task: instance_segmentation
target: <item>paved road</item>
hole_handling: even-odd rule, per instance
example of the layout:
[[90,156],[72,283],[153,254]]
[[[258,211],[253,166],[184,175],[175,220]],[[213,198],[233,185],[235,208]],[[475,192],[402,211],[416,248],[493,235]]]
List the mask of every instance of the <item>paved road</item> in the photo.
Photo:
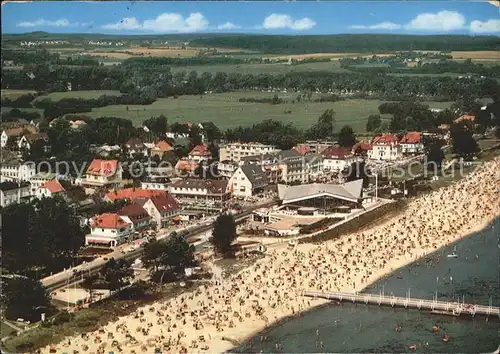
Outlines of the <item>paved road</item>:
[[[80,281],[84,275],[96,273],[110,258],[121,259],[135,259],[139,257],[142,252],[142,248],[140,247],[132,251],[126,252],[134,243],[128,243],[119,246],[111,252],[92,261],[52,275],[41,280],[42,284],[50,290],[54,290],[69,284]],[[211,229],[213,221],[216,217],[213,217],[201,223],[191,225],[181,228],[170,229],[157,236],[157,239],[165,239],[173,231],[181,232],[185,230],[189,232],[185,238],[190,238],[202,235],[206,232]],[[247,209],[242,213],[236,216],[235,220],[239,221],[245,218],[251,214],[253,210],[263,207],[267,207],[276,204],[275,200],[271,201],[267,201],[263,203],[255,205]]]

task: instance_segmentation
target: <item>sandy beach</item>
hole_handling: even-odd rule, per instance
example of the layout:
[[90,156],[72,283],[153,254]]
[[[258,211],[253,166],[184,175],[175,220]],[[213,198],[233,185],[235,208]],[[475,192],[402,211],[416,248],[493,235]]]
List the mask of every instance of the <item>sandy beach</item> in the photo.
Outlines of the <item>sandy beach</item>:
[[[282,319],[326,302],[302,297],[301,292],[307,290],[357,292],[383,276],[457,239],[482,228],[500,213],[500,157],[486,163],[475,172],[447,187],[410,201],[406,210],[383,224],[316,245],[300,244],[291,249],[285,244],[268,250],[266,256],[250,267],[217,283],[209,282],[192,292],[142,308],[133,313],[105,326],[99,330],[81,336],[69,338],[56,345],[58,352],[78,351],[82,353],[106,353],[110,351],[128,353],[152,353],[156,347],[169,352],[224,352],[234,347],[234,343],[243,341],[264,328]],[[50,348],[46,346],[41,352],[48,353]]]

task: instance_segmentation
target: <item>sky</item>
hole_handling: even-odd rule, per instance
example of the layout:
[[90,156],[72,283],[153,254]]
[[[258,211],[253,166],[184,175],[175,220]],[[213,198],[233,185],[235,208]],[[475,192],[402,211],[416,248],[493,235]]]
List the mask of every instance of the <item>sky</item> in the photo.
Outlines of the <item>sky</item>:
[[20,33],[36,31],[44,31],[54,33],[154,34],[189,33],[216,33],[302,34],[377,33],[420,34],[447,34],[500,35],[500,9],[498,0],[487,1],[439,1],[433,0],[411,1],[331,1],[327,2],[305,1],[274,2],[268,1],[238,2],[234,1],[212,2],[142,2],[138,1],[126,2],[27,2],[2,4],[2,33]]

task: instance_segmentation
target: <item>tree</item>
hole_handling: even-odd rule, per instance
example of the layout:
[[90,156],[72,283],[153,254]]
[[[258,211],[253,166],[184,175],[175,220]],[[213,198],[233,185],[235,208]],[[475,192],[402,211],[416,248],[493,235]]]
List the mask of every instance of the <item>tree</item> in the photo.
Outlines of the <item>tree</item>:
[[307,135],[312,139],[324,139],[328,138],[332,136],[334,131],[335,113],[332,109],[328,109],[318,118],[318,122],[312,126]]
[[159,274],[163,276],[159,279],[162,279],[167,270],[172,272],[176,277],[183,274],[185,268],[195,264],[194,255],[194,246],[190,246],[181,234],[173,232],[169,235],[167,242],[154,240],[148,241],[144,246],[144,251],[141,260],[146,267],[151,268],[151,274],[153,278],[158,278]]
[[440,144],[436,142],[434,142],[430,144],[430,145],[427,152],[427,167],[429,170],[432,166],[433,163],[437,168],[438,169],[440,169],[445,156]]
[[346,125],[341,128],[337,139],[339,143],[342,147],[351,147],[355,145],[356,139],[354,132],[351,126],[347,125]]
[[190,149],[192,149],[196,146],[201,144],[202,142],[202,137],[201,130],[197,124],[193,124],[190,129],[189,136],[190,145]]
[[380,115],[376,114],[378,115],[370,115],[368,118],[366,126],[366,130],[369,132],[373,132],[380,127],[381,123],[382,123]]
[[116,260],[112,257],[103,267],[100,271],[100,275],[111,291],[120,291],[123,287],[129,283],[129,281],[133,276],[133,272],[130,261],[124,259],[120,259]]
[[50,297],[46,290],[40,282],[27,277],[14,277],[6,281],[6,286],[3,287],[2,302],[4,303],[5,313],[5,318],[13,320],[20,318],[32,321],[36,321],[40,319],[40,313],[46,313],[52,310],[52,306],[50,303]]
[[194,266],[194,247],[187,242],[182,235],[176,232],[172,232],[169,237],[166,247],[166,254],[163,260],[163,265],[169,267],[174,273],[179,274],[183,273],[186,267]]
[[231,214],[222,214],[214,221],[211,242],[215,249],[218,253],[224,256],[228,255],[231,248],[231,243],[235,240],[237,236],[236,231],[236,226],[234,218]]
[[163,263],[163,259],[167,251],[167,246],[165,242],[161,242],[157,240],[150,240],[145,243],[143,249],[143,253],[141,257],[141,260],[145,267],[151,269],[151,273],[157,272],[159,268]]
[[459,122],[452,125],[450,130],[452,142],[452,148],[453,152],[461,157],[468,158],[479,151],[479,147],[476,140],[473,137],[472,129],[470,125],[464,122]]
[[160,117],[153,117],[145,121],[144,124],[150,131],[160,136],[166,133],[168,128],[168,118],[163,115],[158,116]]
[[35,268],[44,268],[48,270],[60,270],[70,265],[75,258],[78,251],[84,243],[84,232],[73,208],[70,208],[63,198],[56,196],[52,198],[35,199],[32,203],[20,204],[11,204],[2,210],[3,227],[2,232],[2,257],[2,262],[4,267],[15,273],[31,271]]

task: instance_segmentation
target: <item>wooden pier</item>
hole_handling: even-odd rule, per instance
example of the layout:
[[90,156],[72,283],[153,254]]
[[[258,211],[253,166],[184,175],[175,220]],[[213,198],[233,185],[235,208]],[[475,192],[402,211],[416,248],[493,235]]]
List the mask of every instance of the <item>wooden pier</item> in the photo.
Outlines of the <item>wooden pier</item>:
[[500,307],[477,305],[463,303],[421,299],[408,297],[385,296],[382,293],[378,295],[365,293],[361,294],[355,293],[331,292],[306,291],[301,294],[304,296],[316,298],[322,298],[330,300],[336,300],[340,302],[347,302],[360,304],[384,306],[434,311],[438,311],[443,314],[456,316],[467,315],[474,317],[475,315],[496,316],[500,317]]

